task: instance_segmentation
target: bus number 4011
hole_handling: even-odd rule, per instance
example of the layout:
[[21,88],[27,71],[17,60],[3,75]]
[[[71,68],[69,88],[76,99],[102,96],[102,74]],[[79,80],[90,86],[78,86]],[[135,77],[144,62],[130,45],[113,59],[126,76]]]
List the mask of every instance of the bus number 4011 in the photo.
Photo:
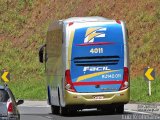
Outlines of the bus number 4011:
[[103,48],[92,48],[90,51],[90,53],[94,54],[99,53],[103,53]]

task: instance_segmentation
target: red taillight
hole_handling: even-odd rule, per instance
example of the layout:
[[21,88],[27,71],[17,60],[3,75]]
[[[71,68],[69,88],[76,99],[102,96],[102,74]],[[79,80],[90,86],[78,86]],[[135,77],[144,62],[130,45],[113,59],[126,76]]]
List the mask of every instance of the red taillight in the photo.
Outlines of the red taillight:
[[128,88],[129,84],[129,71],[127,67],[124,67],[124,73],[122,85],[121,84],[120,90],[124,90],[124,89]]
[[73,22],[69,22],[69,26],[73,25]]
[[66,84],[65,85],[66,90],[73,92],[77,92],[76,91],[71,80],[70,71],[71,70],[66,70],[65,73]]
[[8,105],[8,112],[13,112],[13,104],[10,102]]
[[121,21],[120,20],[116,20],[117,23],[120,24],[121,24]]

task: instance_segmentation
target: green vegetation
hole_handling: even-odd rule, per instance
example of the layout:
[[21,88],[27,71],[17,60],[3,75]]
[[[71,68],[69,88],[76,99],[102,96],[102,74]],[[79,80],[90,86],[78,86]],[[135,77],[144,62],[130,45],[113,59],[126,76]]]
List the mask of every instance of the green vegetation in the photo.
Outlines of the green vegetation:
[[148,94],[148,81],[145,81],[143,77],[138,77],[133,79],[130,81],[131,87],[131,91],[130,89],[131,95],[131,101],[135,102],[139,101],[137,102],[156,102],[160,100],[160,93],[159,95],[160,89],[160,81],[159,83],[160,77],[156,77],[156,79],[155,80],[151,82],[151,93],[152,93],[150,97]]
[[147,66],[156,68],[156,75],[160,74],[160,63],[159,65],[160,58],[159,54],[160,52],[160,48],[159,46],[160,42],[159,37],[160,39],[160,0],[139,0],[138,2],[132,1],[125,2],[116,0],[114,2],[100,1],[94,0],[90,1],[82,0],[72,0],[66,1],[62,3],[62,1],[38,0],[1,0],[0,3],[0,64],[0,70],[4,68],[10,71],[11,75],[11,81],[9,85],[15,94],[16,98],[31,99],[46,99],[46,85],[44,73],[44,65],[38,62],[38,52],[39,46],[43,44],[45,40],[47,29],[52,20],[59,19],[63,19],[75,16],[102,16],[113,19],[121,19],[126,21],[126,24],[129,31],[129,46],[130,50],[131,76],[131,100],[136,101],[153,102],[160,101],[158,93],[160,87],[158,79],[154,81],[152,87],[153,89],[152,96],[148,97],[147,94],[147,83],[142,79],[143,73],[143,68]]
[[1,65],[0,67],[1,71],[3,68],[7,69],[7,71],[8,69],[11,75],[11,82],[9,83],[9,87],[12,89],[15,94],[17,98],[32,99],[45,99],[46,95],[46,84],[44,76],[44,65],[40,64],[39,65],[38,57],[38,53],[37,55],[38,50],[36,47],[33,51],[33,49],[21,49],[14,46],[9,40],[5,40],[4,42],[3,40],[3,46],[0,47],[0,51],[1,51],[6,54],[1,54],[0,64],[2,65],[3,63],[3,67]]

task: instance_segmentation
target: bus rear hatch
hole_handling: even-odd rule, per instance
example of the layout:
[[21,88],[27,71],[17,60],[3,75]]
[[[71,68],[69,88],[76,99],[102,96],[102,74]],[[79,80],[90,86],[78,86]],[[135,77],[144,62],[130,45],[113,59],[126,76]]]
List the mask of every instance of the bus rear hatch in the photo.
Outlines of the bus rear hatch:
[[121,24],[114,22],[109,23],[105,22],[101,23],[92,22],[93,25],[89,26],[91,23],[77,23],[73,24],[78,27],[74,29],[73,41],[68,44],[72,44],[72,49],[68,52],[71,54],[71,58],[69,58],[70,66],[70,78],[73,86],[76,92],[109,92],[118,91],[121,89],[123,82],[124,84],[123,78],[124,80],[124,71],[126,71],[124,67],[124,46],[123,33]]

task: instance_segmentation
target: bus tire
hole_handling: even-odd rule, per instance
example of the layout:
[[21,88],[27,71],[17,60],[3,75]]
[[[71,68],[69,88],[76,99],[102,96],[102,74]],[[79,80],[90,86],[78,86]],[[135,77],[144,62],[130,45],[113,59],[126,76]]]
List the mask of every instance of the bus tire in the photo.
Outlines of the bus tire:
[[50,93],[50,89],[48,85],[47,89],[48,95],[48,104],[51,105],[51,100]]
[[123,114],[124,112],[124,104],[116,106],[116,113],[119,114]]
[[68,115],[69,112],[68,111],[67,107],[61,107],[60,105],[60,109],[59,112],[61,116],[64,116]]
[[52,114],[56,114],[55,115],[59,114],[59,108],[60,110],[59,106],[57,106],[51,105],[51,110]]
[[108,114],[112,114],[110,115],[115,114],[115,107],[114,106],[110,106],[110,108],[108,108],[107,112],[108,110]]
[[110,115],[111,115],[115,113],[115,106],[111,105],[107,106],[103,107],[102,106],[101,111],[106,113]]

